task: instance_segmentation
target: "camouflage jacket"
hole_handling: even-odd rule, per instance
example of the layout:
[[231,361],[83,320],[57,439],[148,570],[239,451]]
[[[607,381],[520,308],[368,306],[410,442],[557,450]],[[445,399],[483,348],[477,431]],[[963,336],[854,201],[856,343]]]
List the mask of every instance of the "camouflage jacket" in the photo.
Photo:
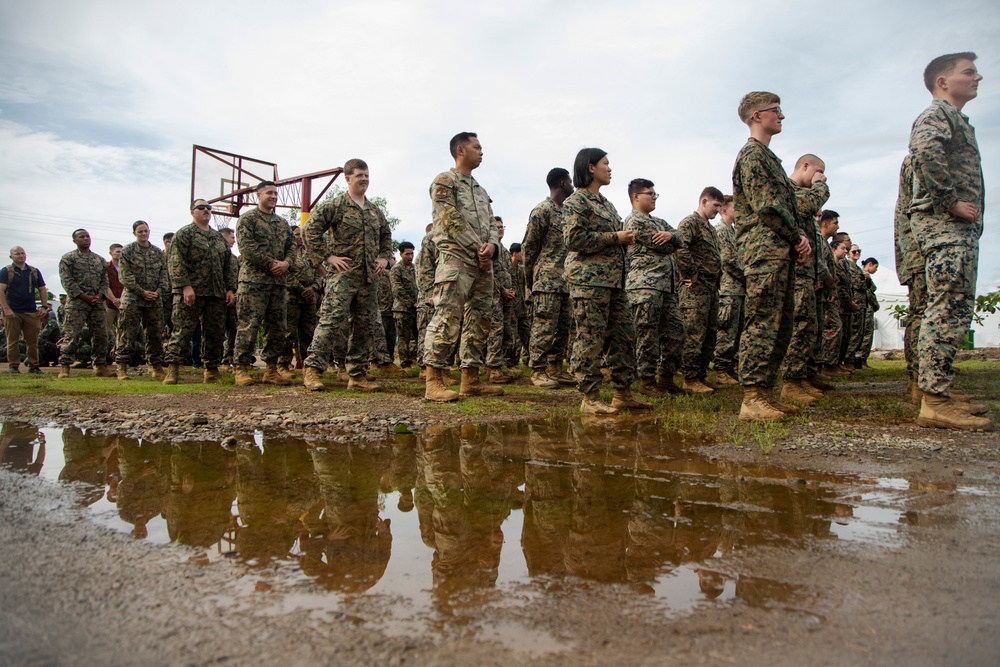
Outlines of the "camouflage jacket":
[[430,300],[434,288],[436,267],[438,258],[432,230],[423,237],[421,244],[420,251],[415,260],[415,271],[420,303],[425,304]]
[[866,309],[868,286],[868,274],[865,272],[853,261],[848,260],[847,267],[850,271],[852,299],[858,308],[858,311],[862,312]]
[[[119,275],[124,288],[121,300],[123,306],[134,305],[142,307],[162,307],[162,300],[169,292],[169,282],[166,254],[159,248],[151,244],[143,248],[138,242],[131,242],[122,249],[119,265]],[[148,301],[142,297],[142,291],[152,291],[159,292],[160,298],[154,301]]]
[[438,253],[437,272],[448,271],[447,265],[450,260],[457,260],[473,268],[478,266],[478,250],[485,243],[498,244],[498,233],[494,220],[490,197],[472,176],[466,176],[454,168],[438,175],[431,184],[429,191],[432,202],[433,238]]
[[867,284],[867,304],[869,313],[874,313],[878,311],[879,305],[876,295],[877,287],[870,274],[866,273],[865,272]]
[[[664,220],[633,209],[623,222],[623,230],[635,232],[635,243],[626,247],[627,271],[624,289],[653,289],[669,292],[677,291],[679,281],[673,252],[684,248],[684,237]],[[660,231],[668,231],[673,235],[670,241],[662,245],[655,245],[652,240],[653,235]]]
[[377,291],[378,306],[381,313],[387,313],[392,312],[394,300],[390,274],[390,270],[385,270],[375,276],[375,280]]
[[392,311],[406,312],[417,306],[418,294],[415,265],[411,263],[407,265],[401,262],[393,267],[390,274],[392,297]]
[[109,286],[106,264],[101,256],[91,251],[87,252],[74,250],[61,257],[59,264],[60,282],[68,297],[67,306],[78,302],[77,298],[82,294],[97,295],[104,299]]
[[831,276],[832,280],[830,286],[823,285],[821,292],[824,298],[838,293],[838,264],[829,243],[824,239],[819,231],[818,225],[816,225],[818,242],[818,262],[823,265],[824,269],[823,275],[825,280],[825,276]]
[[568,293],[565,275],[565,262],[567,253],[563,233],[563,207],[557,206],[550,196],[531,211],[522,245],[522,252],[528,289],[533,292]]
[[[313,212],[303,230],[303,238],[312,266],[321,266],[330,255],[349,257],[350,267],[343,273],[370,285],[376,280],[375,265],[377,259],[391,260],[393,256],[391,233],[388,223],[381,210],[365,198],[363,208],[353,201],[349,193],[345,192],[320,204]],[[333,267],[324,267],[330,272]],[[329,237],[324,236],[329,230]]]
[[788,177],[776,155],[759,140],[751,137],[738,154],[733,174],[734,204],[736,218],[735,231],[740,257],[746,271],[760,260],[792,259],[791,249],[798,244],[802,233],[794,193],[795,185]]
[[233,256],[223,236],[217,231],[211,228],[203,230],[193,222],[179,229],[175,235],[168,254],[168,266],[173,294],[181,294],[184,287],[189,285],[193,288],[195,296],[223,298],[236,282],[236,268],[233,261]]
[[612,203],[601,194],[595,194],[586,189],[578,189],[564,202],[563,209],[564,242],[568,252],[565,262],[566,278],[570,285],[623,289],[626,262],[625,248],[618,243],[617,232],[622,231],[622,221]]
[[720,281],[720,295],[727,295],[744,296],[746,292],[745,287],[745,279],[742,262],[739,257],[734,230],[723,221],[715,225],[715,232],[718,240],[722,269]]
[[294,259],[294,240],[288,221],[275,213],[267,214],[256,207],[241,215],[235,229],[236,241],[241,253],[243,264],[239,274],[239,282],[244,283],[286,285],[289,272],[281,276],[274,276],[269,269],[274,261],[285,261],[291,265]]
[[502,289],[513,289],[513,281],[511,273],[512,267],[512,262],[510,252],[499,240],[496,245],[498,251],[495,256],[493,262],[494,284],[494,293],[499,294]]
[[[927,109],[918,116],[911,129],[909,148],[914,173],[912,198],[910,206],[911,224],[918,243],[925,249],[949,245],[974,245],[982,235],[985,189],[980,154],[974,128],[969,124],[967,117],[947,101],[935,99]],[[979,214],[976,222],[969,222],[951,214],[948,210],[959,201],[970,202],[978,207]]]
[[712,283],[716,281],[721,273],[722,269],[721,257],[718,238],[709,222],[704,219],[695,211],[681,221],[678,228],[684,239],[687,249],[681,249],[678,253],[677,260],[678,268],[683,279],[697,278],[702,281]]
[[514,313],[520,318],[526,316],[526,298],[531,297],[526,292],[525,274],[523,261],[515,265],[512,262],[511,272],[513,287],[515,294],[513,302]]
[[909,285],[915,276],[924,272],[924,261],[912,233],[910,216],[909,211],[912,199],[913,185],[912,159],[908,154],[903,160],[900,168],[898,194],[894,212],[894,223],[895,261],[897,277],[901,285]]
[[827,274],[825,268],[819,260],[818,246],[822,241],[815,223],[815,216],[830,197],[828,185],[824,182],[817,182],[808,187],[803,187],[796,184],[794,192],[801,225],[802,232],[808,239],[813,251],[808,262],[802,266],[796,266],[796,275],[807,276],[815,280],[824,280]]
[[311,286],[314,292],[314,303],[322,288],[321,281],[304,248],[295,247],[292,264],[294,270],[289,273],[287,284],[289,298],[293,297],[302,299],[302,293]]
[[853,301],[852,276],[850,268],[851,261],[846,257],[836,262],[836,282],[837,296],[842,311],[846,312],[850,310],[850,304]]

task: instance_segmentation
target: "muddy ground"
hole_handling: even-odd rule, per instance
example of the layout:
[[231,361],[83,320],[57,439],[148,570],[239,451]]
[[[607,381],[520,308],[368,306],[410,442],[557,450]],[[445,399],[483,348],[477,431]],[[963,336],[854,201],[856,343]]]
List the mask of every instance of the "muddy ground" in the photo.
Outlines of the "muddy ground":
[[[680,610],[626,585],[541,577],[506,585],[449,617],[429,612],[400,624],[391,596],[337,595],[279,570],[262,575],[234,557],[204,562],[195,550],[179,545],[157,546],[92,522],[76,501],[79,489],[0,469],[0,559],[6,570],[0,579],[0,665],[386,664],[455,665],[531,664],[996,665],[1000,657],[1000,434],[923,430],[913,424],[914,409],[888,419],[851,406],[850,393],[902,393],[902,382],[867,382],[862,378],[842,384],[830,404],[846,406],[816,422],[797,420],[766,455],[753,440],[735,444],[716,433],[690,448],[693,456],[727,463],[738,480],[767,475],[774,484],[824,486],[845,503],[892,509],[893,522],[868,539],[801,539],[792,544],[764,542],[713,560],[710,575],[744,585],[726,602],[704,596]],[[282,433],[325,444],[383,440],[394,430],[425,431],[428,427],[574,414],[577,398],[573,392],[511,392],[512,410],[441,407],[422,403],[417,379],[392,380],[389,393],[358,397],[338,391],[318,396],[296,388],[82,398],[6,397],[0,400],[0,416],[41,425],[76,426],[93,431],[169,440],[218,440],[259,431]],[[987,399],[995,418],[998,402]]]

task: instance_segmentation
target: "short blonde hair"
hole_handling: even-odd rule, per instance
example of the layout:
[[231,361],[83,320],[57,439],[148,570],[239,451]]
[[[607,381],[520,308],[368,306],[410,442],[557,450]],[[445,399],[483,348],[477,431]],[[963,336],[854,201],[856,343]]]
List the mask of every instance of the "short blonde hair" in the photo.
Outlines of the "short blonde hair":
[[758,111],[767,106],[773,104],[780,104],[780,97],[774,93],[763,91],[755,91],[746,94],[741,100],[738,109],[738,113],[742,122],[749,125],[754,112]]

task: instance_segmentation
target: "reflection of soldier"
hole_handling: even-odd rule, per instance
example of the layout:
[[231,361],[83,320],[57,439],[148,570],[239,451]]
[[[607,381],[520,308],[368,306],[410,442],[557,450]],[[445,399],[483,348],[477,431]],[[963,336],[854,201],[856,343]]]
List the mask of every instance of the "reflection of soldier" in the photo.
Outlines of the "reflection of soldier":
[[63,429],[63,449],[65,465],[59,475],[59,480],[63,482],[81,482],[83,486],[79,491],[80,502],[84,506],[89,506],[100,500],[104,496],[105,484],[112,475],[117,473],[117,454],[112,445],[105,436],[90,435],[75,427]]
[[169,473],[169,490],[167,495],[165,513],[170,541],[205,548],[217,544],[231,526],[233,518],[231,508],[235,495],[233,484],[233,470],[236,458],[215,442],[186,442],[172,444],[169,468],[164,469],[161,474]]
[[[22,471],[37,475],[41,470],[45,457],[45,437],[37,428],[26,422],[4,422],[0,434],[0,465],[18,471]],[[37,444],[37,454],[35,449]]]
[[417,472],[416,447],[416,437],[411,434],[398,434],[393,437],[392,452],[392,462],[389,470],[388,481],[389,491],[398,491],[400,495],[397,508],[402,512],[408,512],[412,510],[415,503],[413,490],[416,484]]
[[169,464],[170,444],[144,442],[119,436],[117,440],[117,453],[121,478],[117,488],[117,507],[120,518],[134,527],[131,533],[136,538],[143,539],[148,536],[147,523],[162,513],[164,509],[168,486],[164,471]]
[[299,559],[303,572],[316,578],[322,586],[346,592],[362,592],[374,586],[383,576],[390,557],[392,539],[389,520],[379,517],[379,481],[389,464],[389,450],[381,447],[347,445],[328,450],[310,450],[323,502],[322,514],[308,517],[309,536],[299,540],[304,555]]

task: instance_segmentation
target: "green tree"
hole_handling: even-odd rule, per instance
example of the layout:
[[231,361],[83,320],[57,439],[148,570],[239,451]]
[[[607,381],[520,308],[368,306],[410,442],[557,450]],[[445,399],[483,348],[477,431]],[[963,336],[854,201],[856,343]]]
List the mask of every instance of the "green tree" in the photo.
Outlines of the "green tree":
[[[398,217],[393,216],[389,213],[387,200],[383,197],[380,196],[376,197],[370,197],[369,201],[379,209],[385,217],[389,225],[390,231],[394,231],[401,221]],[[324,196],[317,205],[317,206],[338,196],[346,192],[346,188],[336,183]],[[392,241],[393,252],[397,252],[400,241],[394,238]]]

